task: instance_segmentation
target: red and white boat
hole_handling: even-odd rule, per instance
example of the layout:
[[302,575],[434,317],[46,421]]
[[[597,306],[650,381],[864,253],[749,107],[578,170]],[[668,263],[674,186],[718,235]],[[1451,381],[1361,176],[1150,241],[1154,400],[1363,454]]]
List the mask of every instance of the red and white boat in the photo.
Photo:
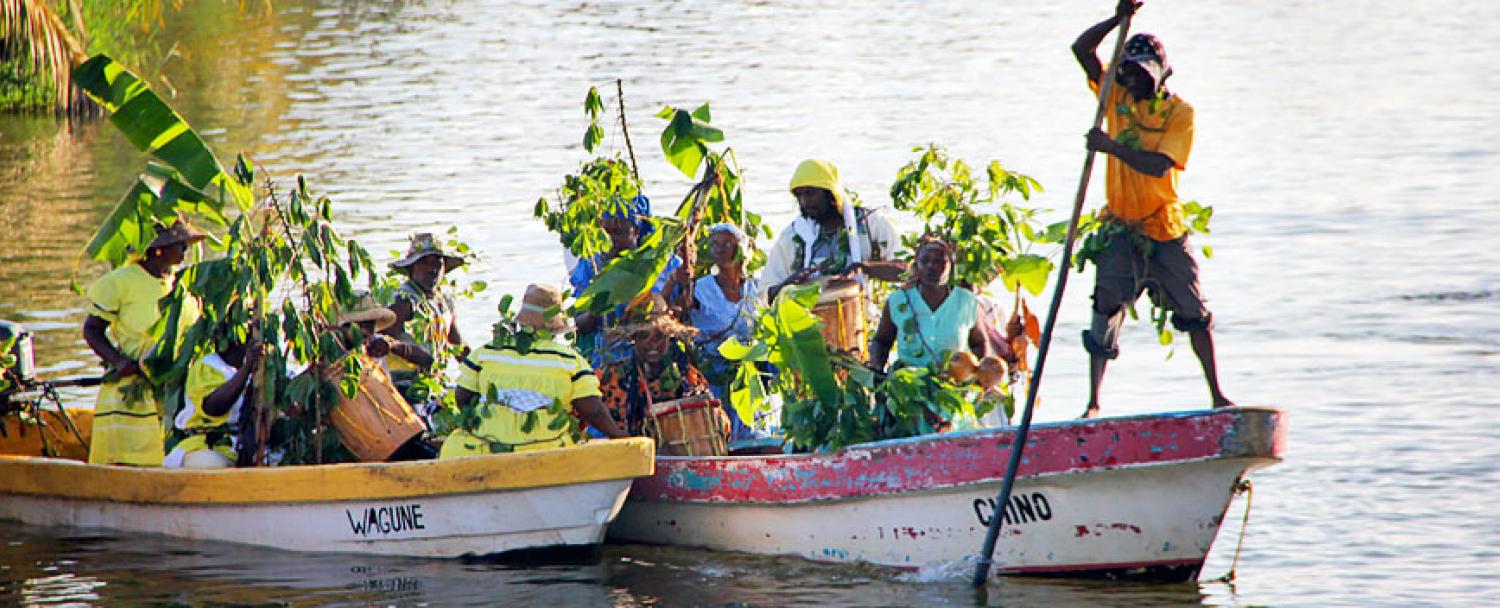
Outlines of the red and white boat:
[[[1015,435],[1014,428],[959,432],[857,445],[831,453],[697,458],[658,456],[654,476],[636,480],[624,509],[609,530],[611,539],[773,555],[793,555],[824,562],[862,562],[909,569],[940,568],[973,560],[984,538]],[[1205,561],[1239,481],[1252,471],[1280,462],[1285,440],[1285,415],[1275,408],[1239,407],[1033,425],[1010,503],[999,510],[1006,519],[995,557],[997,573],[1193,581]]]

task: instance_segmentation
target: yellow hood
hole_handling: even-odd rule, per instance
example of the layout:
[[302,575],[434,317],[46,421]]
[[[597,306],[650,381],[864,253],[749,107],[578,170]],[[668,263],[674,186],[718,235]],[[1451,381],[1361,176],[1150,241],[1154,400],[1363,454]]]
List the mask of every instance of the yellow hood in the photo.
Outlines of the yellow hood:
[[832,192],[836,208],[842,211],[844,204],[844,190],[840,181],[838,170],[831,162],[819,159],[809,159],[800,163],[796,168],[790,182],[790,189],[794,190],[799,187],[816,187]]

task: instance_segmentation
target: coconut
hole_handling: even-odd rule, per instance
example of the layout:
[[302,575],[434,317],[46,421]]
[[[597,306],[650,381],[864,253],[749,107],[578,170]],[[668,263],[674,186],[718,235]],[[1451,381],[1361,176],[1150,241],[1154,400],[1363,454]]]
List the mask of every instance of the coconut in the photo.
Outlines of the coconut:
[[983,358],[979,363],[977,374],[980,385],[987,390],[996,389],[1003,383],[1007,370],[1005,362],[995,355],[990,355]]
[[979,364],[978,360],[973,353],[966,351],[959,351],[954,354],[949,365],[949,375],[952,380],[959,384],[965,384],[973,380]]

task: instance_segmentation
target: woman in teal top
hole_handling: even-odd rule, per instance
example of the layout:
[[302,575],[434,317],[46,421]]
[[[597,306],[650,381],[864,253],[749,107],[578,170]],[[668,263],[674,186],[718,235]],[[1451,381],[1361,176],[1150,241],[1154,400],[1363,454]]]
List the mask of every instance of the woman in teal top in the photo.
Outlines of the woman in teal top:
[[971,291],[950,284],[952,264],[952,245],[938,236],[923,236],[917,247],[912,278],[908,287],[893,294],[887,301],[870,347],[870,365],[881,372],[886,368],[892,346],[897,349],[899,366],[914,366],[944,365],[950,353],[966,348],[979,357],[986,356],[986,342],[978,324],[977,298]]

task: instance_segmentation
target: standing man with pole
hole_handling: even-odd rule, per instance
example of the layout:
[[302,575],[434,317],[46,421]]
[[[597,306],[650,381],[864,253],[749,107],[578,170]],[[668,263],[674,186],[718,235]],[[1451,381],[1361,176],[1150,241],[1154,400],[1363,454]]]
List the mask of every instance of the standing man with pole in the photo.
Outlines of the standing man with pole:
[[1099,391],[1108,361],[1118,356],[1118,338],[1127,310],[1144,290],[1150,290],[1153,300],[1172,310],[1174,327],[1189,334],[1193,350],[1200,361],[1215,408],[1235,405],[1220,391],[1211,334],[1212,316],[1205,306],[1198,282],[1198,268],[1186,239],[1187,228],[1177,191],[1178,177],[1186,166],[1194,134],[1194,108],[1164,86],[1172,71],[1161,41],[1151,34],[1137,33],[1126,40],[1122,57],[1107,72],[1117,86],[1101,88],[1101,79],[1106,73],[1095,51],[1105,36],[1142,6],[1135,0],[1120,0],[1114,16],[1087,29],[1071,46],[1096,95],[1104,88],[1108,133],[1095,126],[1087,135],[1087,149],[1107,155],[1106,186],[1107,206],[1101,215],[1104,225],[1100,230],[1107,243],[1097,260],[1093,312],[1090,329],[1083,332],[1083,344],[1090,354],[1090,397],[1083,418],[1099,415]]

